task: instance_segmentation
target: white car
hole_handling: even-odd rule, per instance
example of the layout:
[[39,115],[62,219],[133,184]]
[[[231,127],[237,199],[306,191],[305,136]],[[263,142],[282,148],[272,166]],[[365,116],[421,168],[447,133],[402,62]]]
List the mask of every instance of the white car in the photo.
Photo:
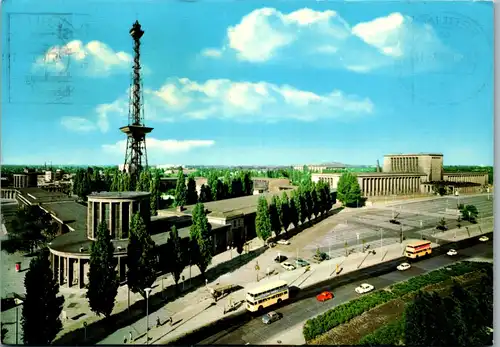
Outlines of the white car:
[[284,262],[280,265],[285,269],[291,271],[296,269],[295,266],[288,262]]
[[456,250],[452,249],[450,249],[447,253],[448,256],[454,256],[458,254],[458,252]]
[[481,236],[479,239],[479,241],[484,242],[488,241],[490,239],[486,236]]
[[290,242],[287,240],[278,240],[277,243],[281,245],[290,245]]
[[364,283],[362,284],[356,288],[355,287],[355,292],[359,294],[362,294],[367,293],[373,290],[374,288],[374,286],[366,283]]
[[397,266],[397,270],[402,271],[408,270],[411,266],[409,263],[403,263]]

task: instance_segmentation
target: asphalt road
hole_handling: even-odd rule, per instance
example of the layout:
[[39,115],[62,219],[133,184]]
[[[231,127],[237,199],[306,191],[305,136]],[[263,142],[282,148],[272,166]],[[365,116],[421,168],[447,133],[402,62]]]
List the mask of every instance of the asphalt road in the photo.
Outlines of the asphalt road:
[[320,314],[338,305],[358,297],[354,289],[362,283],[369,283],[375,286],[376,290],[431,271],[447,265],[473,257],[479,256],[492,259],[493,255],[493,240],[460,250],[458,255],[454,257],[443,255],[413,263],[412,267],[406,271],[396,271],[372,278],[354,282],[337,288],[318,288],[318,293],[324,290],[331,289],[334,293],[335,299],[325,302],[318,302],[314,296],[297,301],[275,310],[283,315],[283,319],[268,325],[263,324],[260,316],[238,326],[234,326],[197,343],[198,344],[260,344],[278,334],[296,325]]

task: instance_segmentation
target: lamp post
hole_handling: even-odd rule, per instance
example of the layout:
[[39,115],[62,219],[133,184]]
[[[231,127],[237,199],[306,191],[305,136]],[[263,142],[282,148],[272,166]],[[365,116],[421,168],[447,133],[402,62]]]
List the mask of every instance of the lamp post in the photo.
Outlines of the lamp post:
[[146,341],[146,345],[150,344],[149,343],[149,296],[152,289],[148,287],[149,288],[145,288],[144,290],[146,294],[146,299],[147,313],[147,317]]
[[87,322],[83,322],[84,332],[84,341],[86,341],[87,337]]
[[18,327],[19,323],[18,312],[18,306],[16,306],[16,330],[15,328],[16,334],[15,343],[17,346],[18,342]]

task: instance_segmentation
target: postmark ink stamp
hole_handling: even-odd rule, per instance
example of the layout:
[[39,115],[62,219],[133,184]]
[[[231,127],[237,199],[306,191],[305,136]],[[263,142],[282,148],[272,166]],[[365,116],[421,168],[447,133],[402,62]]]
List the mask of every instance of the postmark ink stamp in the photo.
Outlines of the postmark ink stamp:
[[[471,18],[461,13],[437,11],[429,14],[417,14],[411,17],[411,25],[418,26],[427,30],[414,38],[415,44],[411,45],[407,57],[396,64],[396,70],[400,84],[409,92],[413,102],[439,106],[459,104],[477,96],[487,85],[492,83],[492,77],[493,67],[492,36],[483,30],[482,26]],[[465,39],[476,44],[466,47],[459,43]],[[448,90],[444,97],[440,90]],[[438,38],[432,41],[428,38],[432,36]],[[491,60],[488,60],[487,56],[491,56]]]
[[[8,31],[7,54],[3,56],[4,64],[7,60],[8,96],[9,102],[14,103],[45,104],[73,104],[72,95],[79,89],[72,72],[72,52],[67,44],[74,40],[85,40],[88,16],[84,14],[64,13],[8,13]],[[23,64],[16,64],[15,57],[22,58]],[[22,35],[17,34],[22,30],[16,30],[20,25],[24,30]],[[26,61],[33,62],[27,67]],[[20,42],[29,42],[29,44],[20,44]],[[14,46],[16,51],[12,51]]]

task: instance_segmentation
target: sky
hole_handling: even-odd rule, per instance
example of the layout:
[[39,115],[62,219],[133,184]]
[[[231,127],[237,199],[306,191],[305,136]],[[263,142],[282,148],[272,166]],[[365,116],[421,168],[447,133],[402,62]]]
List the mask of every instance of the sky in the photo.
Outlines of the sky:
[[447,2],[267,1],[87,1],[15,0],[3,4],[2,27],[1,164],[27,164],[116,165],[124,163],[125,136],[118,128],[128,123],[128,106],[134,50],[129,31],[135,21],[139,21],[145,33],[141,40],[141,57],[145,124],[155,129],[146,139],[149,165],[291,165],[333,162],[373,165],[386,154],[431,152],[444,154],[444,165],[493,165],[493,4],[486,2]]

